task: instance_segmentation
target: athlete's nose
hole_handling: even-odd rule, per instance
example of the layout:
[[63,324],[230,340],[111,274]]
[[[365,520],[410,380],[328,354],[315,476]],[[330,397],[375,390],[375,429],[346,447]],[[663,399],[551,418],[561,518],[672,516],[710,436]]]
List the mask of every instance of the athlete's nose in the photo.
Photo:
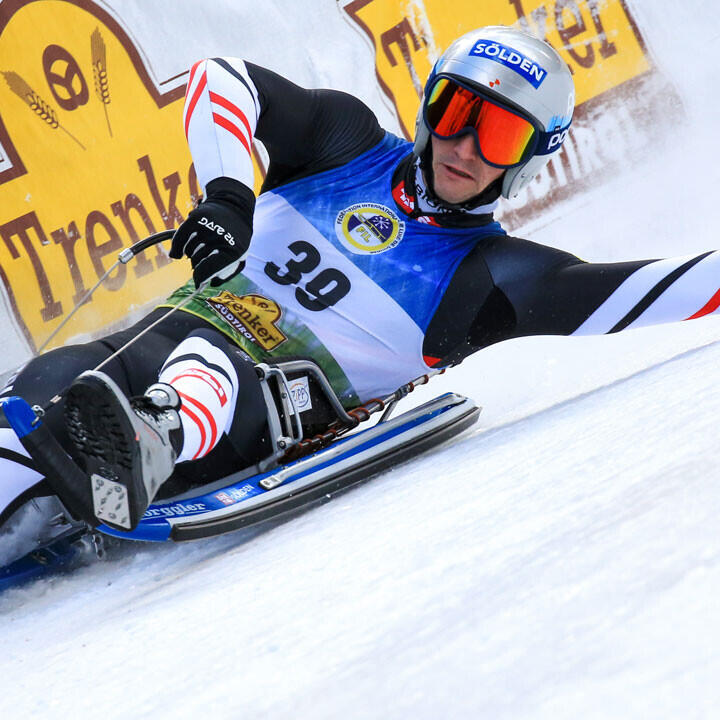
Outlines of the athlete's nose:
[[456,139],[455,150],[456,153],[459,158],[465,160],[472,160],[479,157],[475,142],[471,131],[460,136]]

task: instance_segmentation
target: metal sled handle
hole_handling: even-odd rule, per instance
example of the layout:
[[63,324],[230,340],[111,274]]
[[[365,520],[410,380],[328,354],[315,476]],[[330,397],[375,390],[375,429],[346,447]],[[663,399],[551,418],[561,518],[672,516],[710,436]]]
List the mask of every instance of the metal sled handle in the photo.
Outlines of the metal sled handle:
[[121,251],[118,256],[118,260],[125,264],[137,255],[156,244],[172,238],[176,230],[172,229],[155,233],[135,243],[131,246]]
[[173,237],[175,230],[165,230],[149,236],[135,243],[131,246],[122,250],[118,255],[118,259],[86,293],[52,333],[48,337],[37,350],[38,355],[44,350],[53,339],[71,319],[75,314],[89,299],[111,273],[121,264],[126,264],[137,255],[150,247]]

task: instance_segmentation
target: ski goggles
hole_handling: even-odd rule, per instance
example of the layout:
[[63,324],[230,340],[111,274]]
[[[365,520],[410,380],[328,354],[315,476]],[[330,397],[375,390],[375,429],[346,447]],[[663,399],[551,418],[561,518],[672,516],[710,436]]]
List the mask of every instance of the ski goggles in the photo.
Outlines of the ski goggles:
[[439,76],[429,89],[424,108],[424,118],[427,126],[432,134],[442,139],[450,139],[472,131],[478,152],[485,162],[495,167],[508,168],[522,164],[535,154],[546,154],[538,146],[549,142],[550,133],[545,133],[535,121],[507,105],[451,78]]

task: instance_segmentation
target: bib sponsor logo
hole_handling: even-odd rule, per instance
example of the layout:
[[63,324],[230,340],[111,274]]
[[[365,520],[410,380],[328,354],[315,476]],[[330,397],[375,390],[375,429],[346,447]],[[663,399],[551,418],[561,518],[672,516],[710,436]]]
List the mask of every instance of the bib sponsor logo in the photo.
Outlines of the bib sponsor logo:
[[259,295],[251,295],[237,296],[224,289],[218,296],[207,298],[206,302],[215,313],[236,332],[259,346],[266,351],[272,351],[288,339],[276,325],[282,314],[280,306],[274,301]]
[[374,254],[384,252],[397,246],[404,236],[405,224],[394,211],[384,205],[369,203],[362,203],[353,205],[338,213],[335,224],[336,235],[344,247],[355,254]]
[[530,83],[534,88],[538,89],[547,75],[547,71],[529,58],[513,49],[500,43],[479,40],[470,51],[469,56],[486,58],[504,65],[512,69]]

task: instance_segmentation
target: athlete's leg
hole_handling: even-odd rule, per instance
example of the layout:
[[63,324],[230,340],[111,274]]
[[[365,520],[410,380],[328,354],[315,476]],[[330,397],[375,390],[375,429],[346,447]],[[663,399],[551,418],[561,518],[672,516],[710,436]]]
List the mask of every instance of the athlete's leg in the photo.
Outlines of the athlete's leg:
[[170,384],[178,393],[182,401],[180,415],[183,431],[183,447],[176,462],[195,460],[207,456],[217,445],[223,434],[228,435],[236,451],[251,464],[257,460],[265,449],[263,441],[267,426],[267,410],[252,360],[217,331],[208,328],[195,331],[174,350],[164,363],[158,378],[159,382]]
[[[0,392],[1,397],[20,396],[30,404],[45,407],[53,396],[68,388],[76,377],[84,371],[94,368],[167,311],[162,309],[154,311],[129,328],[93,342],[59,348],[32,359]],[[147,386],[156,380],[158,372],[164,360],[183,337],[205,323],[188,313],[175,313],[157,327],[152,329],[103,367],[103,371],[109,375],[127,395],[141,394]],[[32,498],[49,496],[52,492],[41,474],[34,470],[33,464],[4,417],[0,411],[0,529],[17,510]],[[64,419],[64,401],[48,408],[43,420],[62,446],[69,450],[71,446]]]
[[[89,523],[93,517],[125,531],[135,526],[161,486],[172,475],[174,463],[213,457],[215,479],[245,465],[238,464],[241,456],[259,458],[267,438],[267,412],[259,382],[250,360],[215,330],[203,329],[194,332],[169,355],[158,376],[159,382],[152,385],[143,396],[128,399],[122,389],[103,373],[89,372],[78,377],[67,394],[66,411],[74,453],[89,479],[93,503],[76,509]],[[226,464],[228,456],[213,456],[221,437],[234,427],[238,428],[231,438],[234,452],[230,456],[233,464]]]

